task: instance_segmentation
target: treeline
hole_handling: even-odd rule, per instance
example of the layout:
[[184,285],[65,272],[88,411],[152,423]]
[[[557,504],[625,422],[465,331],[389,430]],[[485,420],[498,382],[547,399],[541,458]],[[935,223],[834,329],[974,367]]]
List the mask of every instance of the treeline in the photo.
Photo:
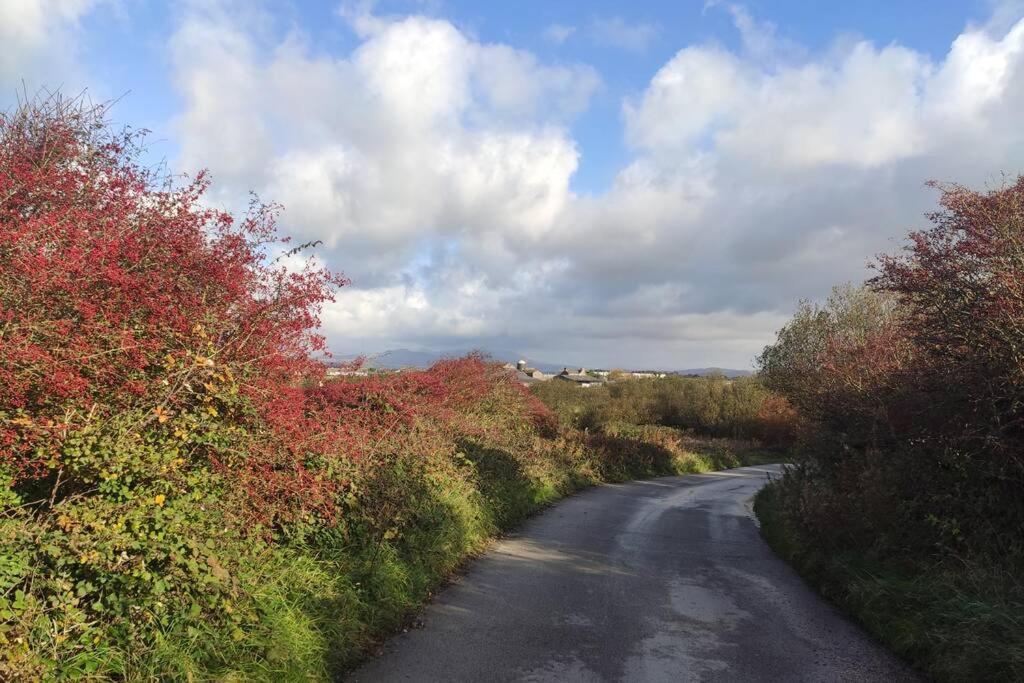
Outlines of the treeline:
[[755,439],[769,446],[784,446],[792,442],[796,432],[796,414],[785,400],[767,390],[757,378],[728,379],[722,376],[690,377],[669,376],[662,378],[622,379],[582,389],[564,382],[552,381],[533,386],[532,390],[565,424],[579,429],[604,430],[617,425],[656,425],[684,430],[696,435],[740,439]]
[[860,287],[839,287],[824,305],[805,303],[758,360],[764,385],[788,398],[806,424],[796,466],[761,502],[776,525],[770,532],[797,562],[880,636],[936,677],[952,680],[1024,679],[1024,458],[1024,176],[1012,184],[983,194],[960,186],[941,186],[941,208],[931,215],[932,227],[912,234],[905,252],[877,260],[878,275]]

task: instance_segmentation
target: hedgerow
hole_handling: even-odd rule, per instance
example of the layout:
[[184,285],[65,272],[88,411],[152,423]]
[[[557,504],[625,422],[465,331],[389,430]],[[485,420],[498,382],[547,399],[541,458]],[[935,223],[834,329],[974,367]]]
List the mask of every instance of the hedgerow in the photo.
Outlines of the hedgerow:
[[296,253],[276,232],[277,207],[254,202],[240,220],[203,202],[209,178],[171,178],[143,165],[141,132],[110,129],[103,109],[52,96],[0,115],[0,517],[0,680],[86,678],[123,680],[328,679],[354,662],[417,607],[453,569],[500,531],[557,497],[596,481],[693,470],[737,462],[716,445],[705,458],[696,444],[661,435],[642,448],[563,428],[550,410],[500,367],[475,356],[439,363],[429,370],[329,379],[315,357],[325,346],[316,332],[319,309],[346,280],[318,267],[285,269],[279,256]]
[[[930,215],[931,227],[911,233],[904,252],[878,258],[878,275],[861,287],[840,287],[822,307],[805,302],[759,359],[765,384],[789,400],[807,424],[795,466],[769,494],[778,536],[786,531],[792,555],[871,628],[935,677],[951,680],[1019,680],[1024,673],[1024,582],[1024,401],[1024,178],[987,192],[977,192],[961,186],[941,186],[941,208]],[[933,588],[936,595],[910,588],[914,582]]]
[[725,376],[638,378],[617,377],[620,373],[613,373],[613,381],[581,391],[565,382],[552,381],[534,385],[532,390],[559,418],[562,423],[573,428],[599,431],[624,425],[658,425],[708,437],[756,440],[773,447],[784,448],[794,441],[799,426],[795,412],[783,397],[766,389],[756,376],[728,380]]
[[[104,671],[130,672],[131,658],[151,647],[184,614],[242,640],[256,616],[250,609],[233,607],[245,593],[237,578],[250,532],[243,524],[257,521],[269,539],[279,522],[330,510],[320,489],[333,490],[340,485],[307,462],[308,453],[283,447],[286,416],[276,396],[319,368],[309,357],[324,345],[314,333],[317,309],[344,280],[316,267],[294,272],[267,263],[268,251],[276,248],[275,207],[253,204],[243,220],[202,205],[206,175],[176,182],[140,165],[140,133],[109,129],[102,109],[55,97],[0,115],[0,386],[0,455],[3,549],[0,553],[0,640],[3,644],[0,677],[88,674]],[[248,487],[256,471],[264,475],[260,491]]]

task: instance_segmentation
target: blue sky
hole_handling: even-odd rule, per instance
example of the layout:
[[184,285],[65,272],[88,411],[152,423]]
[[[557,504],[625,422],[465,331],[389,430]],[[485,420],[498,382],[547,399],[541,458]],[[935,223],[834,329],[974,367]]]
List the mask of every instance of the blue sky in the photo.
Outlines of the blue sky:
[[[375,11],[384,14],[424,14],[448,19],[483,41],[515,45],[552,61],[579,61],[591,64],[600,71],[604,85],[585,113],[572,124],[581,152],[581,164],[572,180],[575,190],[590,193],[604,191],[629,156],[621,134],[621,98],[641,91],[649,79],[682,45],[711,42],[740,50],[741,39],[723,3],[687,2],[603,2],[527,2],[499,3],[424,1],[375,3]],[[82,18],[82,56],[91,78],[86,84],[105,98],[124,96],[114,113],[121,119],[159,132],[163,131],[183,104],[170,83],[172,75],[165,44],[181,11],[165,3],[136,1],[102,4]],[[982,0],[837,3],[810,3],[803,0],[745,2],[745,7],[775,24],[782,36],[810,51],[825,51],[840,36],[860,36],[881,45],[897,42],[940,59],[969,21],[985,21],[992,13],[994,3]],[[349,54],[360,42],[339,15],[341,3],[308,1],[275,3],[279,33],[296,30],[306,33],[317,50],[330,54]],[[593,35],[596,23],[620,22],[643,38],[636,47],[618,48]],[[176,151],[172,139],[158,134],[159,150],[171,156]],[[571,34],[560,43],[550,36],[551,27],[571,29]]]
[[369,352],[397,346],[431,348],[512,347],[537,358],[605,366],[747,366],[802,297],[821,298],[837,282],[862,279],[872,255],[893,249],[935,199],[922,183],[930,177],[979,185],[1022,170],[1024,147],[1017,114],[1024,102],[1024,6],[1013,1],[819,3],[755,0],[744,2],[245,2],[238,0],[168,3],[133,0],[26,0],[0,6],[0,104],[11,106],[21,86],[87,90],[97,101],[120,97],[111,119],[151,130],[149,154],[182,172],[208,166],[216,181],[210,200],[233,208],[250,188],[285,205],[284,230],[325,241],[315,258],[354,279],[324,316],[324,330],[338,353]]

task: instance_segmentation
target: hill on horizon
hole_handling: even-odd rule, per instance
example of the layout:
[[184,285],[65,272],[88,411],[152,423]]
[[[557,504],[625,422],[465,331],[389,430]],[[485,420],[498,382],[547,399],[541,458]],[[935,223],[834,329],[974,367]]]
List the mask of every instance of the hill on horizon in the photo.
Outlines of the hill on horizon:
[[[393,370],[404,368],[426,368],[444,358],[455,358],[464,356],[475,351],[481,352],[499,362],[514,363],[520,360],[525,360],[529,366],[546,373],[558,373],[564,368],[578,368],[582,366],[578,363],[555,363],[538,360],[506,349],[451,349],[442,351],[418,350],[399,348],[366,355],[366,367]],[[718,373],[730,378],[744,377],[755,374],[750,370],[714,367],[688,368],[651,368],[641,365],[621,368],[627,370],[657,370],[685,375],[694,375],[705,376]],[[351,355],[342,358],[355,358]]]

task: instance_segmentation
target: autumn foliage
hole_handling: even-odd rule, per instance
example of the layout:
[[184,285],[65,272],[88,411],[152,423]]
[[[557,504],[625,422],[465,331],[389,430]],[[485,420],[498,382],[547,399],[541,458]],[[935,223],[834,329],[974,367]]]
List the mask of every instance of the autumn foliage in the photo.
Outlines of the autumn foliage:
[[302,250],[277,236],[278,207],[253,201],[241,219],[207,204],[208,177],[173,177],[145,165],[141,132],[110,129],[103,108],[54,96],[29,102],[0,118],[0,680],[101,679],[132,680],[327,680],[355,660],[382,633],[394,628],[462,561],[500,531],[562,494],[598,481],[707,468],[737,462],[732,454],[704,458],[663,433],[647,447],[622,450],[560,426],[554,414],[506,370],[478,355],[439,362],[429,370],[329,377],[317,357],[326,350],[316,331],[320,310],[347,281],[317,266],[286,268]]
[[[293,574],[326,553],[337,559],[313,591],[348,596],[353,617],[335,627],[381,628],[357,613],[360,598],[348,582],[366,548],[374,548],[369,577],[380,571],[379,557],[414,537],[431,509],[441,529],[454,519],[433,502],[437,489],[461,488],[475,531],[450,540],[431,565],[412,552],[409,561],[430,579],[493,531],[494,521],[473,507],[473,471],[454,465],[485,444],[544,463],[540,452],[554,445],[551,414],[498,367],[476,357],[442,362],[431,370],[329,382],[316,355],[325,349],[316,332],[319,309],[346,280],[319,268],[287,269],[278,257],[296,253],[276,232],[277,207],[253,202],[240,220],[203,202],[208,177],[174,178],[142,164],[141,133],[108,127],[103,109],[54,96],[0,116],[0,490],[0,680],[59,676],[180,677],[268,664],[270,642],[279,649],[298,633],[315,640],[334,629],[310,621],[304,628],[279,620],[286,606],[305,598],[313,611],[339,607],[314,601]],[[296,645],[279,652],[275,670],[327,665]],[[334,649],[360,648],[358,631]],[[405,601],[424,586],[407,585]],[[283,578],[295,583],[267,594]]]
[[241,222],[222,211],[206,208],[200,200],[209,183],[203,173],[179,185],[138,163],[138,133],[113,133],[103,125],[102,110],[55,98],[41,104],[22,107],[0,119],[0,279],[0,383],[6,388],[2,408],[6,417],[0,432],[7,468],[16,481],[64,471],[65,494],[75,489],[74,465],[61,456],[61,445],[67,435],[109,415],[135,409],[143,410],[139,431],[179,416],[224,409],[217,388],[229,385],[266,411],[277,388],[315,370],[309,354],[322,348],[322,340],[314,334],[317,308],[343,280],[315,267],[298,273],[267,264],[268,251],[278,248],[274,207],[254,204]]
[[789,400],[805,425],[795,467],[759,497],[758,508],[768,539],[815,584],[879,638],[936,680],[1020,680],[1024,674],[1024,582],[1024,238],[1024,181],[1023,177],[984,193],[956,185],[932,185],[940,191],[940,208],[930,215],[931,227],[912,232],[902,252],[877,258],[877,275],[860,287],[839,287],[824,305],[803,304],[759,359],[765,383]]
[[932,227],[911,233],[904,252],[878,258],[878,275],[861,288],[839,288],[824,306],[804,305],[759,360],[767,384],[787,397],[815,428],[800,469],[792,478],[803,524],[825,545],[912,549],[919,553],[989,562],[1024,561],[1024,357],[1024,177],[988,193],[941,184],[941,209],[930,215]]

